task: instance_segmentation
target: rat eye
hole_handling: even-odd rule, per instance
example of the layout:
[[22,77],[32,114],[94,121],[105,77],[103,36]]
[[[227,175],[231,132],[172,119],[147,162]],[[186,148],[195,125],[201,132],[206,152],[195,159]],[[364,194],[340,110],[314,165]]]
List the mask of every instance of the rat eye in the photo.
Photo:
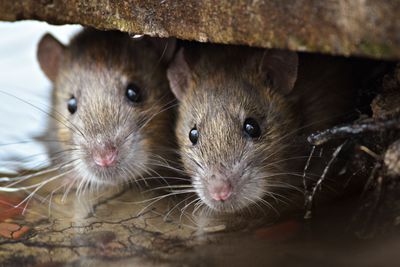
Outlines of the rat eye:
[[197,143],[199,135],[199,133],[196,127],[196,126],[190,130],[189,134],[189,138],[193,145],[195,145]]
[[129,101],[136,103],[141,101],[141,95],[140,90],[138,86],[132,83],[129,83],[126,89],[126,97],[127,97]]
[[75,97],[73,96],[68,100],[67,104],[68,110],[71,114],[74,114],[77,110],[77,101]]
[[246,135],[247,135],[252,138],[256,138],[260,137],[261,133],[261,130],[259,125],[255,119],[251,118],[247,118],[244,123],[243,125],[243,129]]

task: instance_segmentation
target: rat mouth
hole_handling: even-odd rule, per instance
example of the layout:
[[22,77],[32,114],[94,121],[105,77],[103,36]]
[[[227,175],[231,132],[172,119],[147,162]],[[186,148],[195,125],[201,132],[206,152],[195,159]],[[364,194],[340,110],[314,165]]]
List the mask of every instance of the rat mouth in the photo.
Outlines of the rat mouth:
[[81,159],[81,161],[78,165],[79,167],[77,171],[76,175],[86,180],[90,181],[90,183],[99,184],[114,185],[121,182],[122,173],[119,160],[112,158],[105,162],[98,159],[90,155],[89,155]]
[[93,151],[92,155],[92,159],[96,166],[102,168],[107,168],[114,167],[118,162],[118,156],[119,152],[116,147],[112,146],[101,149],[100,149]]
[[207,200],[209,201],[205,201],[205,202],[209,208],[210,208],[214,211],[220,213],[235,213],[242,209],[238,202],[232,199],[227,200],[219,201],[212,199]]
[[149,160],[147,155],[147,151],[143,145],[137,142],[127,142],[122,145],[116,141],[103,143],[100,145],[80,145],[80,153],[73,154],[77,159],[74,163],[76,171],[75,175],[85,180],[89,183],[110,185],[112,186],[125,184],[137,180],[143,179],[143,177],[151,166],[149,166]]
[[242,197],[239,194],[232,189],[232,190],[224,192],[222,192],[218,195],[215,195],[215,193],[208,192],[207,190],[200,192],[199,193],[205,204],[214,211],[221,213],[235,213],[239,211],[245,207],[244,203],[238,200]]
[[[235,176],[230,176],[230,179],[208,181],[207,183],[205,177],[195,177],[193,184],[196,189],[197,193],[203,202],[212,210],[219,213],[238,213],[245,209],[249,209],[256,206],[260,209],[263,205],[267,209],[264,198],[265,194],[266,186],[264,179],[259,179],[260,173],[253,173],[249,174],[247,173]],[[196,184],[200,184],[200,186],[196,186]],[[196,182],[197,180],[202,182]]]
[[90,174],[90,179],[97,182],[97,183],[110,184],[116,184],[120,182],[119,176],[120,177],[121,176],[119,171],[115,166],[113,167],[103,167],[93,166],[95,167],[90,170],[91,176]]
[[115,159],[109,159],[111,160],[105,162],[94,158],[90,158],[86,163],[87,166],[90,171],[100,180],[111,179],[119,173],[119,167],[120,163]]

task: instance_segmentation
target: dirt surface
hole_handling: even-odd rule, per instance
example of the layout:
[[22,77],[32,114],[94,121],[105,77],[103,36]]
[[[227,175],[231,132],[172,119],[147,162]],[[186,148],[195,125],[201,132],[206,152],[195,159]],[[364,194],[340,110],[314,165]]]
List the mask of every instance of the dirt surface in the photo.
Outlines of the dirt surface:
[[[141,194],[134,189],[129,188],[121,192],[104,195],[99,199],[87,200],[87,196],[80,199],[73,193],[63,200],[63,194],[59,193],[51,194],[45,193],[36,195],[32,200],[19,206],[23,202],[25,195],[18,197],[14,194],[10,195],[0,194],[0,211],[2,216],[0,224],[0,261],[3,266],[49,266],[65,264],[76,264],[84,266],[90,262],[100,262],[100,266],[152,266],[184,264],[192,262],[191,257],[185,259],[179,255],[188,255],[192,253],[194,258],[199,256],[196,252],[196,248],[222,241],[224,234],[234,230],[242,233],[248,227],[262,219],[268,224],[265,216],[247,217],[236,216],[234,220],[226,218],[215,218],[201,214],[192,213],[193,209],[180,199],[165,199],[158,201],[154,201],[155,194]],[[266,227],[259,235],[273,239],[284,239],[290,237],[298,228],[297,223],[291,222],[282,225],[282,229],[287,229],[273,234]]]
[[201,266],[293,266],[334,266],[351,264],[353,266],[390,266],[399,260],[398,254],[400,235],[394,235],[376,240],[361,240],[347,229],[355,205],[348,205],[353,202],[346,200],[320,212],[311,220],[304,221],[300,214],[289,219],[282,218],[275,224],[271,224],[271,219],[277,217],[272,214],[225,217],[214,217],[199,213],[192,213],[192,209],[183,204],[175,206],[182,199],[163,199],[150,205],[151,194],[143,195],[132,189],[128,189],[123,192],[106,196],[99,200],[92,201],[93,209],[88,211],[86,201],[79,201],[73,193],[63,201],[61,193],[45,199],[36,196],[25,209],[25,204],[12,209],[23,200],[23,196],[1,194],[0,203],[0,266]]

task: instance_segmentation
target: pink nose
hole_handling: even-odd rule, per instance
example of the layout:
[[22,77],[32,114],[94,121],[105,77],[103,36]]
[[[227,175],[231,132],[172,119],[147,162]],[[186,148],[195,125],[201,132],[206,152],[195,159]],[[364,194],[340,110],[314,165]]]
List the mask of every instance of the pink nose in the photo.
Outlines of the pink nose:
[[103,167],[108,167],[114,165],[116,161],[117,157],[117,150],[115,149],[110,149],[101,153],[95,154],[93,155],[93,159],[96,164],[97,165]]
[[223,182],[216,182],[218,183],[209,186],[209,192],[212,198],[217,201],[224,201],[229,198],[232,193],[232,189],[229,183]]

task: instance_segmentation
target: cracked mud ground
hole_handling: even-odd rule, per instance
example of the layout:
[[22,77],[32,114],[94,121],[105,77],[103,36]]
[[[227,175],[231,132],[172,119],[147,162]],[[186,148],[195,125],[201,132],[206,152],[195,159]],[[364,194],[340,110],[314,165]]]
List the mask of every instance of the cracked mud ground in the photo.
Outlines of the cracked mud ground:
[[[161,263],[167,264],[170,255],[189,248],[196,242],[196,225],[185,225],[185,218],[178,217],[179,221],[165,217],[161,210],[168,211],[168,200],[155,205],[150,205],[148,209],[143,209],[150,203],[142,200],[134,189],[128,189],[123,192],[110,195],[94,204],[92,210],[86,209],[88,205],[77,199],[74,193],[66,200],[62,201],[62,195],[53,195],[50,203],[50,199],[33,199],[24,212],[24,204],[17,208],[9,207],[19,203],[24,197],[18,198],[3,195],[0,203],[3,217],[8,213],[10,218],[2,218],[0,246],[0,259],[4,266],[21,266],[25,264],[33,265],[41,263],[57,262],[56,266],[69,262],[85,262],[100,259],[105,260],[107,267],[113,264],[120,267],[120,261],[133,258],[129,264]],[[173,211],[168,215],[173,216]]]
[[[399,237],[387,239],[379,243],[358,241],[345,234],[337,236],[344,228],[340,218],[335,216],[335,224],[339,230],[332,228],[332,216],[316,221],[312,224],[306,224],[300,220],[280,220],[277,224],[271,225],[266,218],[277,218],[273,214],[237,216],[233,217],[215,217],[202,213],[193,213],[185,203],[176,206],[182,199],[167,198],[153,203],[149,201],[155,194],[140,194],[134,189],[130,188],[118,193],[107,192],[100,200],[82,201],[72,192],[66,200],[62,200],[62,193],[46,198],[37,197],[31,200],[24,213],[24,204],[16,208],[10,208],[20,202],[24,196],[0,194],[0,266],[228,266],[242,266],[289,265],[299,262],[313,266],[334,266],[338,264],[350,263],[355,266],[368,266],[378,263],[394,263],[398,259]],[[345,204],[329,209],[331,216],[336,209],[342,214]],[[387,250],[376,249],[386,245]],[[185,212],[180,211],[186,207]]]
[[[50,195],[48,193],[39,194],[30,201],[28,205],[23,204],[15,208],[27,195],[0,194],[0,266],[53,266],[72,265],[85,266],[92,263],[101,266],[157,266],[161,265],[174,266],[191,262],[193,259],[183,259],[179,255],[194,253],[194,247],[216,242],[217,233],[225,230],[229,227],[240,227],[244,220],[235,220],[235,224],[229,226],[219,219],[203,216],[196,216],[183,201],[171,198],[158,201],[151,200],[157,195],[152,193],[142,194],[131,187],[120,192],[103,192],[103,196],[99,199],[92,199],[87,196],[79,198],[71,192],[65,200],[62,193]],[[184,207],[186,212],[181,213]],[[182,205],[176,206],[180,201]]]

